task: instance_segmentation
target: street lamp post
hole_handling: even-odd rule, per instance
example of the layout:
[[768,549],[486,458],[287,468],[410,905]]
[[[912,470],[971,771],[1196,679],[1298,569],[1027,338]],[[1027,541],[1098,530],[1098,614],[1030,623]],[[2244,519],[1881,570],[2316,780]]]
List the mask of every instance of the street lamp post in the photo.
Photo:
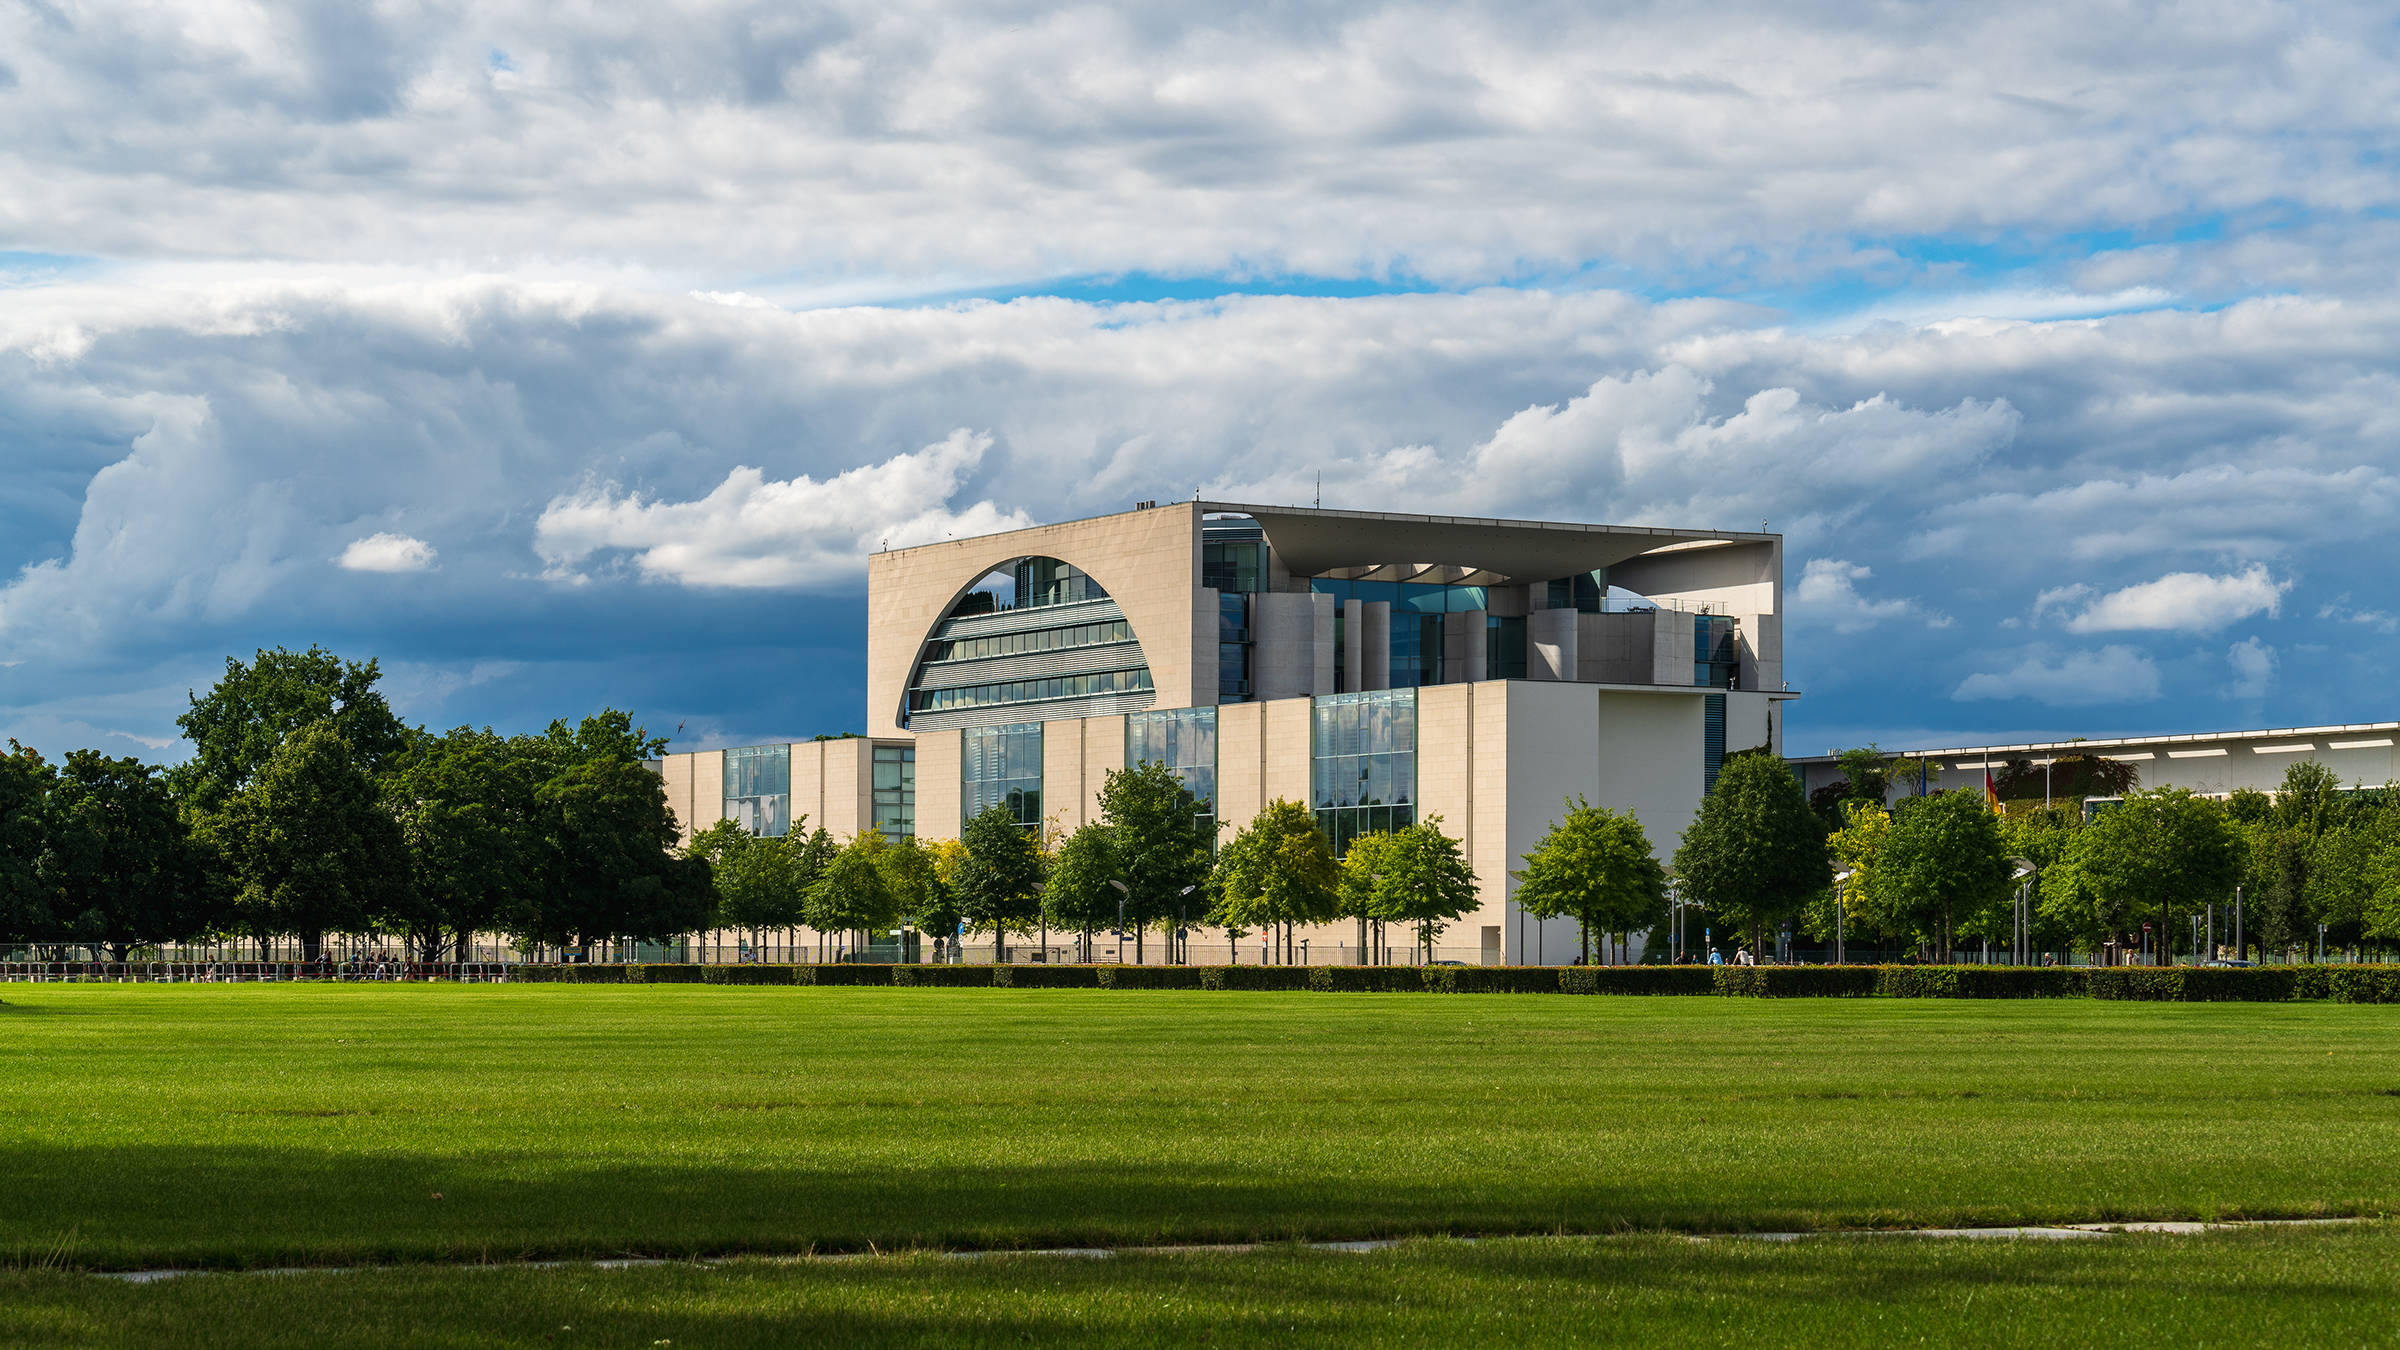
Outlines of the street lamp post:
[[1178,921],[1175,937],[1175,964],[1188,964],[1188,938],[1186,912],[1189,898],[1197,888],[1197,883],[1182,888],[1178,895],[1177,911]]
[[1129,887],[1123,881],[1111,879],[1106,883],[1118,892],[1118,926],[1112,935],[1118,940],[1117,958],[1121,964],[1123,957],[1122,946],[1125,934],[1126,905],[1129,894]]
[[2243,888],[2237,884],[2233,922],[2233,934],[2236,959],[2245,959],[2243,929]]
[[2039,870],[2029,859],[2011,858],[2013,866],[2011,879],[2018,883],[2014,918],[2014,963],[2020,965],[2030,964],[2030,946],[2031,890]]
[[1855,868],[1845,868],[1835,874],[1833,879],[1835,884],[1834,900],[1836,912],[1836,933],[1835,964],[1846,964],[1846,917],[1845,894],[1847,884],[1855,874]]

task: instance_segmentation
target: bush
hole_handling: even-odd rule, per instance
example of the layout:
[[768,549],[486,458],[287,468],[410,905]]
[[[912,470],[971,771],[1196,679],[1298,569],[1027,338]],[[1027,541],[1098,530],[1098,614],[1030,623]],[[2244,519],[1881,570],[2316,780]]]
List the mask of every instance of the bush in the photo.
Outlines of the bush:
[[700,966],[702,983],[714,985],[790,985],[798,982],[794,975],[795,967],[787,965],[747,964],[710,964]]
[[1064,964],[1057,965],[1043,964],[1023,965],[1007,964],[992,967],[992,982],[995,986],[1013,988],[1097,988],[1103,983],[1102,968],[1090,965]]
[[893,984],[893,965],[879,963],[827,963],[788,967],[793,977],[790,983],[820,986],[879,986]]
[[905,987],[962,987],[989,988],[995,983],[994,967],[982,965],[905,963],[892,965],[890,981],[893,985]]
[[2352,965],[2315,967],[2323,972],[2324,998],[2334,1002],[2387,1004],[2400,1002],[2400,966],[2373,966]]
[[1428,966],[1423,969],[1424,984],[1428,990],[1441,993],[1558,993],[1561,989],[1560,967],[1541,967]]
[[2052,998],[2086,995],[2085,972],[2079,968],[1957,965],[1886,965],[1876,968],[1875,993],[1881,996],[1911,998]]
[[1865,966],[1747,966],[1726,965],[1711,968],[1716,991],[1723,995],[1754,997],[1855,997],[1872,995],[1876,989],[1876,968]]
[[2154,1001],[2285,1001],[2295,997],[2302,982],[2300,973],[2288,967],[2220,968],[2126,966],[2093,969],[2089,978],[2092,996],[2099,999]]
[[1228,966],[1186,967],[1180,969],[1199,971],[1201,981],[1200,988],[1216,990],[1306,990],[1309,986],[1310,968],[1293,966],[1232,965]]
[[1113,989],[1198,989],[1223,986],[1210,986],[1205,982],[1205,968],[1186,966],[1157,966],[1110,965],[1084,968],[1095,971],[1098,986]]
[[1311,968],[1309,987],[1316,991],[1423,992],[1428,986],[1421,968],[1402,966],[1324,966]]
[[626,981],[627,967],[621,964],[599,964],[577,963],[556,965],[548,968],[552,973],[547,978],[556,982],[581,983],[622,983]]
[[695,964],[677,964],[653,963],[629,968],[627,981],[649,983],[699,983],[703,981],[705,967]]
[[1561,970],[1561,990],[1573,994],[1683,995],[1713,994],[1715,986],[1711,968],[1699,965],[1661,966],[1571,966]]

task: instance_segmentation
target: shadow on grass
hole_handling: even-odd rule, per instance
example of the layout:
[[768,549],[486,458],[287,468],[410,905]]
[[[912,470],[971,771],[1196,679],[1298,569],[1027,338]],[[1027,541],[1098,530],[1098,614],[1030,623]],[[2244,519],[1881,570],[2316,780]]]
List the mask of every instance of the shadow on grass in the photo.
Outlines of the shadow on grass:
[[398,1152],[329,1152],[192,1143],[188,1146],[48,1147],[21,1144],[0,1149],[0,1267],[56,1258],[66,1234],[65,1265],[85,1269],[210,1268],[627,1256],[687,1257],[755,1253],[856,1252],[935,1247],[1009,1248],[1613,1230],[1658,1220],[1609,1180],[1529,1182],[1498,1195],[1468,1182],[1418,1182],[1389,1172],[1287,1179],[1241,1165],[1129,1167],[926,1165],[876,1172],[814,1170],[803,1163],[712,1169],[631,1160],[603,1165],[532,1155],[463,1159]]
[[2100,1326],[2116,1344],[2192,1344],[2236,1321],[2263,1341],[2365,1342],[2383,1326],[2389,1232],[2093,1243],[1821,1242],[1797,1245],[1666,1240],[1422,1245],[1366,1257],[1273,1250],[1238,1256],[1123,1258],[1103,1262],[1026,1258],[963,1262],[927,1258],[812,1265],[745,1264],[711,1269],[445,1271],[406,1267],[360,1275],[189,1279],[139,1287],[75,1277],[0,1276],[0,1335],[12,1342],[75,1346],[317,1345],[331,1341],[396,1345],[936,1346],[1126,1344],[1495,1345],[1911,1342],[2043,1346],[2084,1341]]

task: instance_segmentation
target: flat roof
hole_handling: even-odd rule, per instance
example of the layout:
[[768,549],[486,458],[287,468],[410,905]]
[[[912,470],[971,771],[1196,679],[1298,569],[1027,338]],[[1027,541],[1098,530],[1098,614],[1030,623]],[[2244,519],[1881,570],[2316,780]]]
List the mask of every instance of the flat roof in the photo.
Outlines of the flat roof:
[[[1895,750],[1887,754],[1924,759],[1974,755],[1999,756],[2022,752],[2103,752],[2114,749],[2213,742],[2299,738],[2316,739],[2350,734],[2400,731],[2400,721],[2230,731],[2207,733],[2186,733],[2113,738],[2086,738],[2061,741]],[[1839,757],[1830,755],[1786,756],[1788,763],[1835,763]]]
[[1781,542],[1777,534],[1295,507],[1224,502],[1193,502],[1205,514],[1234,514],[1255,518],[1284,564],[1296,575],[1319,575],[1342,568],[1405,562],[1435,563],[1470,567],[1522,581],[1547,579],[1598,569],[1655,551],[1698,552],[1717,547],[1772,545]]

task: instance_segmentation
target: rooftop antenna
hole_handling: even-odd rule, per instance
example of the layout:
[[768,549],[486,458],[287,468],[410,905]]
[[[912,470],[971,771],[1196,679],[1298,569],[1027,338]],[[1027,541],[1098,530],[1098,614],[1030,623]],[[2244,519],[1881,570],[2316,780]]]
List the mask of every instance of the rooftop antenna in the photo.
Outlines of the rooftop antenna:
[[1321,509],[1322,505],[1322,476],[1320,471],[1316,476],[1316,481],[1314,507]]

